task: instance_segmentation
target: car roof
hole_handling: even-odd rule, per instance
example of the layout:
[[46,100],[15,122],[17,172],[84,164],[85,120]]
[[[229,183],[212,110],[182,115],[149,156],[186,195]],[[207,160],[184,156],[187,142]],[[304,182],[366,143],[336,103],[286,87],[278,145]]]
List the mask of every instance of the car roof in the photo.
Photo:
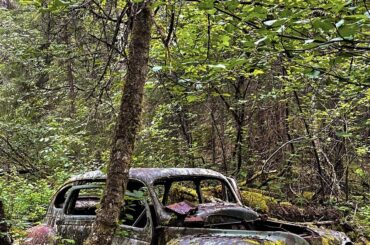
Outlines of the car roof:
[[[225,176],[215,171],[209,169],[199,168],[131,168],[129,172],[129,178],[136,179],[144,182],[150,184],[154,182],[159,179],[167,178],[182,177],[199,177],[204,176],[225,179]],[[95,170],[97,171],[92,171],[77,175],[74,176],[67,181],[67,183],[71,182],[87,180],[102,180],[106,179],[106,174],[99,170]]]

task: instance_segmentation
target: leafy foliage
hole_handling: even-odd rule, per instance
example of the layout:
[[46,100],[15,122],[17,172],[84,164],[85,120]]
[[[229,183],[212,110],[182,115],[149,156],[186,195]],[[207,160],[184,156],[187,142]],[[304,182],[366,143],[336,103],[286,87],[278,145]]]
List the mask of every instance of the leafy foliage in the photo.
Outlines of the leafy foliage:
[[64,181],[67,176],[59,171],[56,175],[46,179],[32,180],[28,180],[14,173],[7,174],[0,179],[0,195],[6,209],[8,222],[11,226],[11,230],[15,238],[23,235],[24,229],[28,227],[33,223],[41,221],[45,214],[52,196],[61,183]]
[[[301,0],[285,1],[215,1],[211,0],[185,1],[154,1],[155,22],[151,47],[151,68],[149,80],[145,87],[144,115],[133,164],[142,167],[203,167],[215,169],[236,177],[243,184],[273,192],[280,198],[297,204],[347,202],[356,204],[347,211],[353,215],[356,211],[356,222],[366,225],[368,208],[370,139],[369,132],[370,81],[369,72],[369,4],[365,1],[305,1]],[[108,1],[96,2],[51,0],[47,1],[19,1],[16,8],[0,10],[0,131],[0,183],[5,188],[1,193],[1,199],[5,199],[9,218],[19,227],[24,220],[38,221],[52,191],[48,190],[44,196],[38,191],[50,188],[70,173],[105,167],[109,154],[111,137],[121,89],[120,82],[125,76],[127,40],[130,29],[129,2],[120,0],[113,7]],[[20,185],[19,192],[11,193],[8,177]],[[39,211],[30,201],[41,204]],[[8,198],[12,194],[20,198]]]

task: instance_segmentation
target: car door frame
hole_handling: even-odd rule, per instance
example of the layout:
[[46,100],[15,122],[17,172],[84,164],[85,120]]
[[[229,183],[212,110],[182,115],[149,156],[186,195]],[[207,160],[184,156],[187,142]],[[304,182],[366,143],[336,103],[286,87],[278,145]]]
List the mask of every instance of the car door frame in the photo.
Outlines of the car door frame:
[[[57,219],[55,224],[58,235],[69,237],[68,232],[72,232],[74,231],[73,227],[67,227],[70,226],[79,226],[82,228],[75,228],[82,237],[78,238],[78,242],[83,240],[87,233],[90,233],[92,224],[96,217],[96,215],[83,215],[69,214],[67,213],[73,194],[77,190],[84,189],[102,187],[92,183],[85,185],[74,185],[69,188],[69,194],[66,199],[64,203],[63,210]],[[142,228],[121,224],[118,225],[116,232],[113,239],[112,244],[120,245],[123,244],[135,244],[142,245],[151,244],[152,239],[153,235],[153,223],[148,202],[148,200],[143,200],[146,212],[147,222],[146,226]],[[147,188],[148,188],[146,184],[139,180],[130,178],[129,180],[136,181],[141,183]],[[148,190],[147,192],[147,198],[151,198]]]

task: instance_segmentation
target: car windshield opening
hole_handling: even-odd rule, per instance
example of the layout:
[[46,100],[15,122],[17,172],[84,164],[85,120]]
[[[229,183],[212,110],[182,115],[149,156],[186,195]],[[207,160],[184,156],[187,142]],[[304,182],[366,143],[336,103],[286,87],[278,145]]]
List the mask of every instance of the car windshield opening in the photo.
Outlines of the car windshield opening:
[[236,199],[232,191],[227,183],[222,179],[203,177],[204,178],[178,179],[162,179],[154,183],[154,189],[157,196],[161,203],[165,206],[181,202],[187,202],[192,204],[197,205],[201,203],[210,203],[225,202],[236,203]]

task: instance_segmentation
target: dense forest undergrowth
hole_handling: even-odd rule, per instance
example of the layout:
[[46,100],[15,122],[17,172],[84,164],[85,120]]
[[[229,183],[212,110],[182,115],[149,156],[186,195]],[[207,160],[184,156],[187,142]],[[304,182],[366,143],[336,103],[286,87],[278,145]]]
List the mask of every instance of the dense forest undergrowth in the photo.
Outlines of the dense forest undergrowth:
[[[369,69],[370,5],[365,1],[303,1],[299,0],[285,1],[216,1],[212,0],[184,1],[153,1],[153,25],[150,56],[150,73],[145,89],[142,121],[132,165],[136,167],[199,167],[213,169],[236,178],[242,190],[243,202],[260,212],[280,219],[328,225],[345,232],[358,243],[368,244],[370,239],[370,84]],[[128,40],[132,18],[132,4],[127,1],[0,0],[0,198],[5,208],[6,222],[10,225],[13,238],[21,237],[27,227],[41,221],[51,197],[60,184],[74,174],[97,169],[106,169],[115,120],[117,116],[123,81],[126,73]]]

